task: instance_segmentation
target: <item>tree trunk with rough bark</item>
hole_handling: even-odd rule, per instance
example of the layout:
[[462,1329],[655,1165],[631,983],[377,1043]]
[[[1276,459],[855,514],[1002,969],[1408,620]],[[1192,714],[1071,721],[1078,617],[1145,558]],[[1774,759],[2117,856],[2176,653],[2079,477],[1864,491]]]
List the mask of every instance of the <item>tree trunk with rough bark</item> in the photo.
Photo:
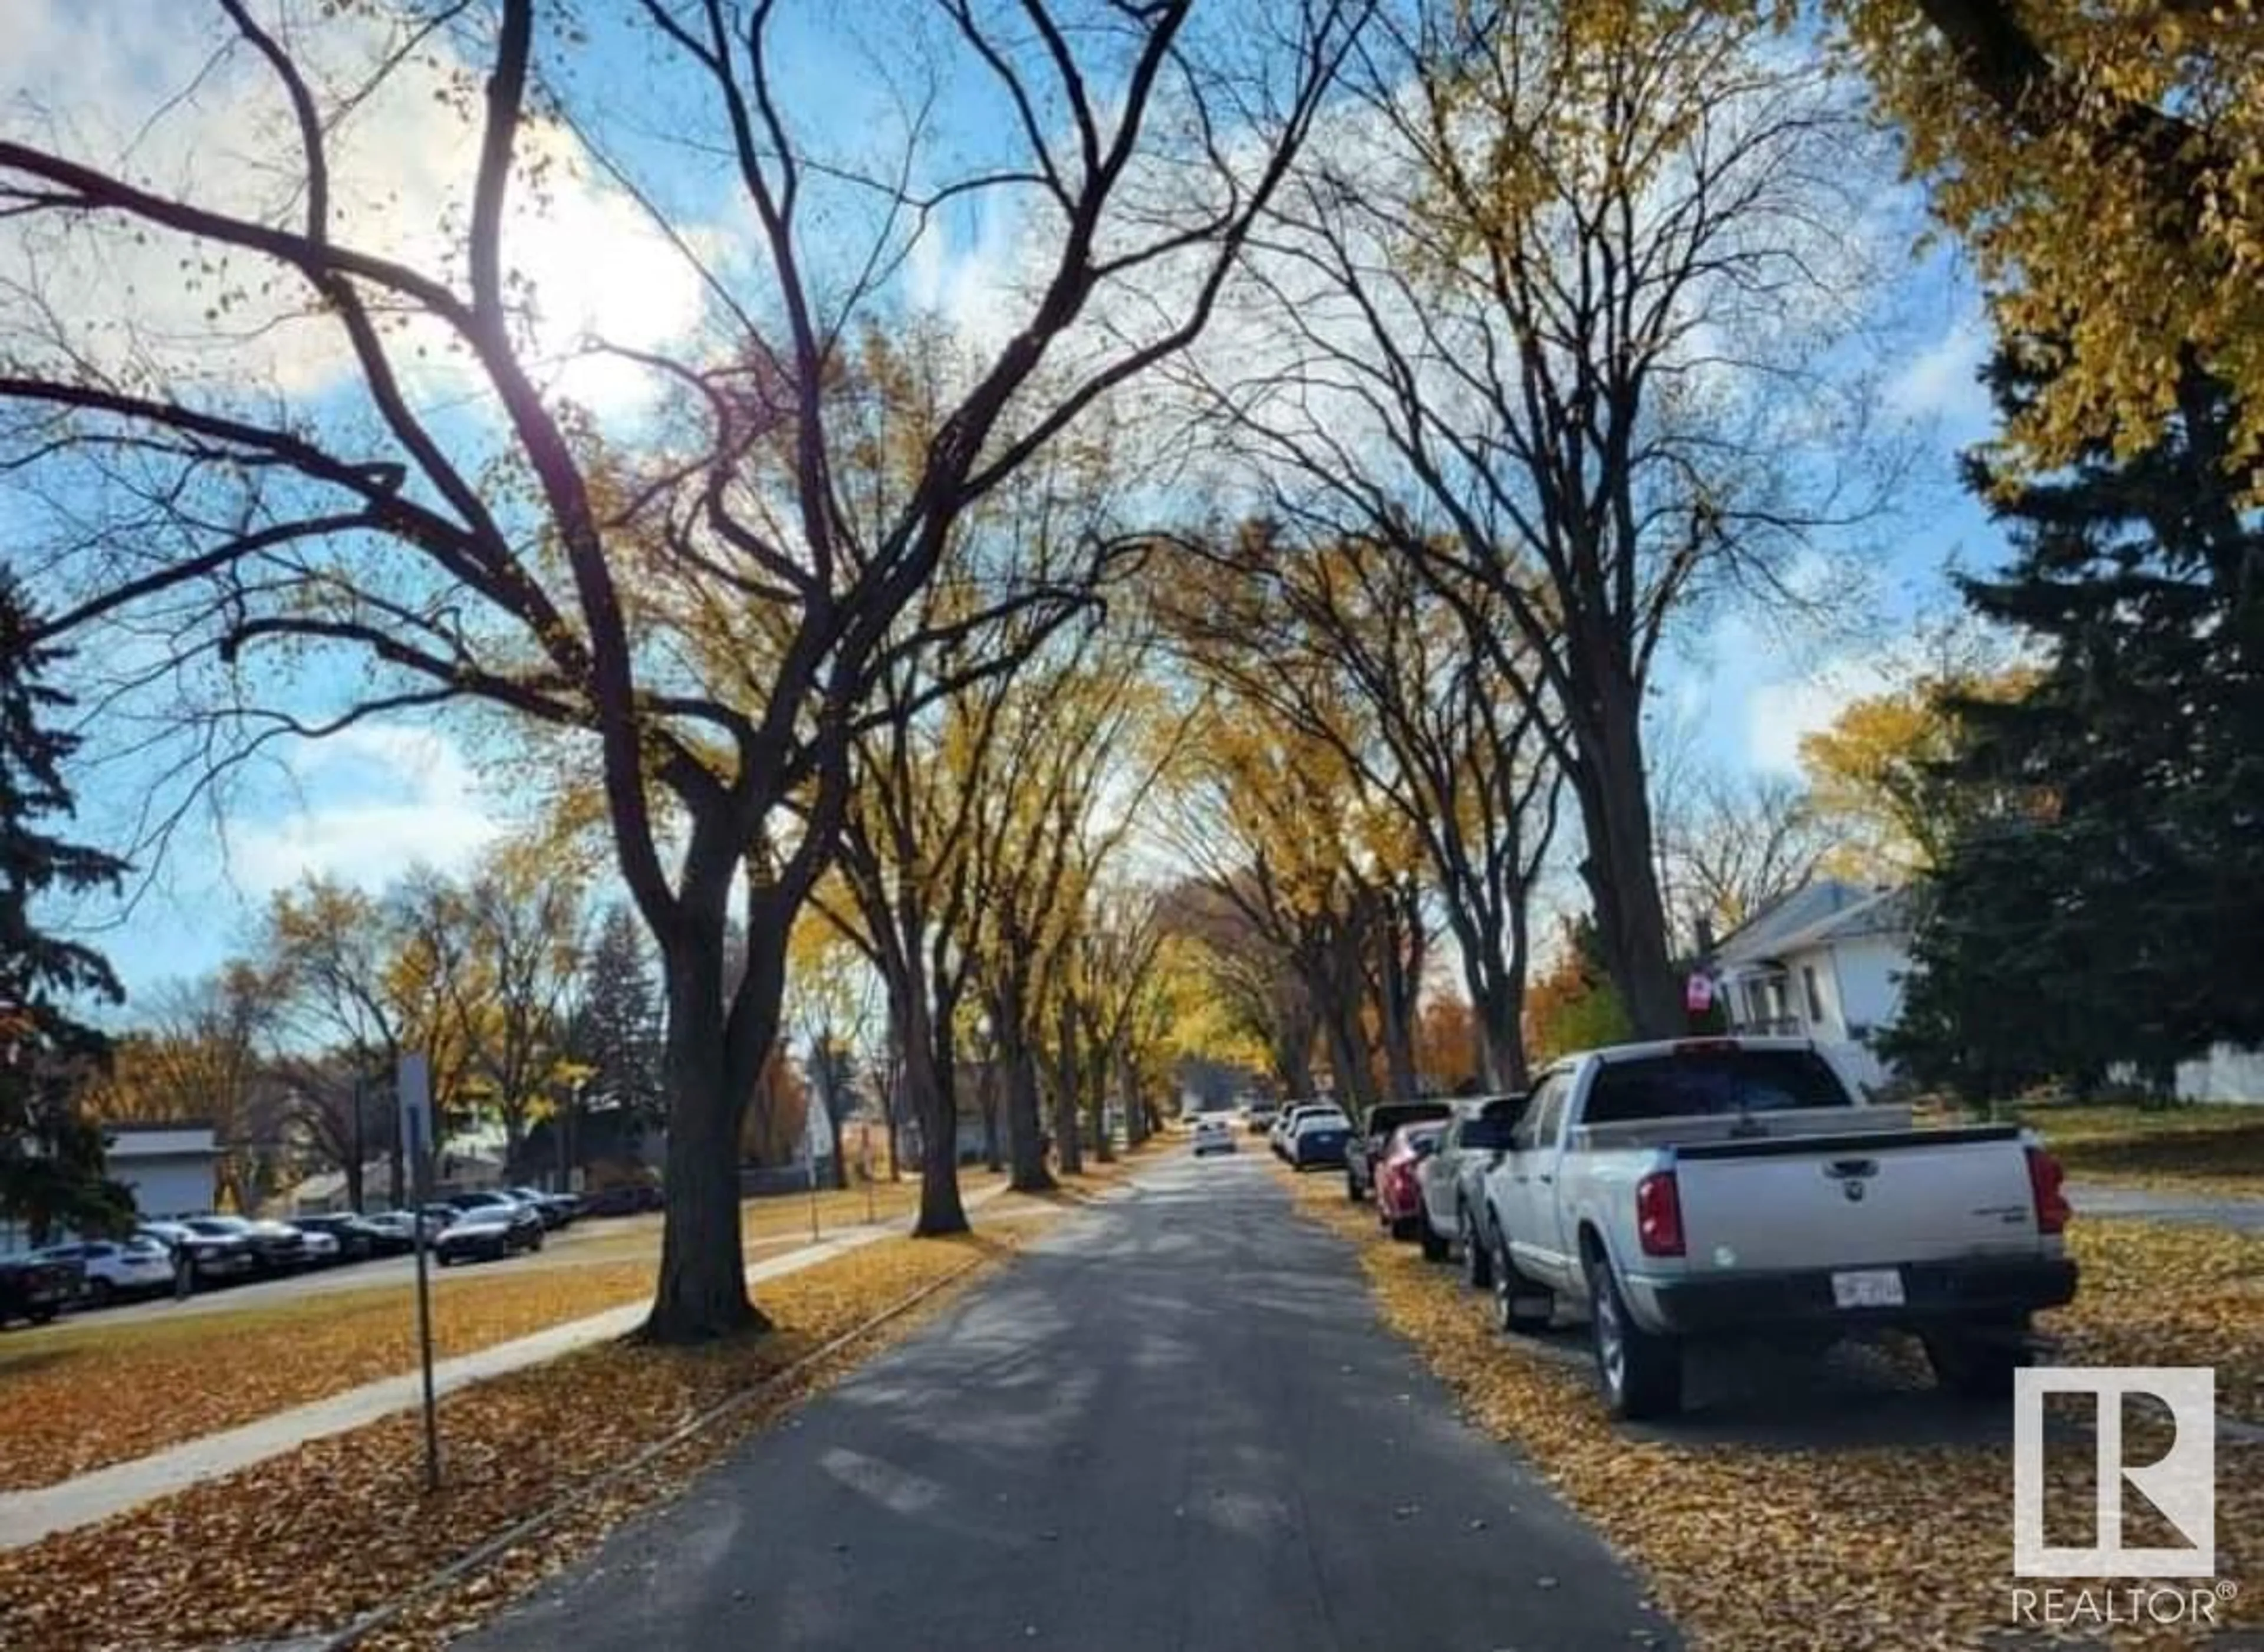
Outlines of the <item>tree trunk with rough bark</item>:
[[904,1047],[907,1090],[921,1129],[921,1201],[913,1235],[921,1237],[945,1236],[970,1231],[959,1183],[955,1058],[951,1028],[947,1021],[931,1023],[924,983],[911,996]]
[[1056,1154],[1060,1171],[1067,1176],[1082,1174],[1082,1129],[1079,1117],[1078,1047],[1074,1003],[1065,992],[1061,997],[1056,1019],[1059,1047],[1056,1054],[1055,1121]]
[[1632,683],[1607,681],[1610,673],[1597,671],[1599,689],[1585,716],[1579,716],[1581,761],[1571,777],[1586,832],[1586,854],[1579,868],[1593,904],[1603,958],[1638,1040],[1679,1036],[1687,1027],[1681,994],[1668,957],[1665,909],[1659,893],[1640,729],[1640,696]]
[[647,1340],[666,1344],[693,1343],[770,1327],[746,1292],[740,1221],[739,1134],[746,1102],[774,1037],[783,971],[782,946],[750,945],[746,968],[762,975],[740,993],[744,1011],[759,1018],[732,1032],[723,1008],[721,924],[711,945],[681,941],[667,973],[670,1011],[666,1047],[672,1088],[665,1169],[667,1192],[660,1271],[654,1301],[641,1334]]
[[1128,1147],[1138,1147],[1148,1136],[1146,1109],[1141,1091],[1137,1069],[1126,1048],[1120,1047],[1116,1053],[1117,1079],[1121,1106],[1123,1112]]
[[1056,1185],[1046,1163],[1043,1124],[1037,1071],[1034,1054],[1021,1032],[1008,1029],[997,1040],[1004,1072],[1009,1185],[1017,1192],[1042,1192],[1053,1190]]

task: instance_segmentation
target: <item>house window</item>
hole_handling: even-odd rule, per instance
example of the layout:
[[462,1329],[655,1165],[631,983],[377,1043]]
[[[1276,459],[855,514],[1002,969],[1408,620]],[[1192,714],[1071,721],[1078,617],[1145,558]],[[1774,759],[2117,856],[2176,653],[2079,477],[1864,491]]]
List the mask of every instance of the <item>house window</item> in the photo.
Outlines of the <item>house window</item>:
[[1812,966],[1803,966],[1803,977],[1808,1017],[1811,1024],[1820,1024],[1825,1019],[1816,974]]

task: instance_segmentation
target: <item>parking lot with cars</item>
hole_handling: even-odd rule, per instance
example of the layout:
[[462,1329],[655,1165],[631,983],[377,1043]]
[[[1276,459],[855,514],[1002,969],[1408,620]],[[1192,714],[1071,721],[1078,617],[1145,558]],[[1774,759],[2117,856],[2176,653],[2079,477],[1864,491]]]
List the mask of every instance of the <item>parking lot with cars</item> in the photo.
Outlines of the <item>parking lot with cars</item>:
[[106,1317],[201,1311],[218,1303],[243,1308],[408,1280],[420,1235],[438,1265],[504,1261],[536,1256],[554,1236],[590,1235],[650,1224],[593,1221],[594,1217],[645,1216],[659,1205],[657,1189],[606,1190],[586,1198],[521,1187],[464,1192],[426,1205],[418,1212],[327,1213],[269,1220],[214,1213],[144,1221],[121,1238],[69,1240],[0,1263],[0,1322],[48,1322],[59,1315],[104,1312]]

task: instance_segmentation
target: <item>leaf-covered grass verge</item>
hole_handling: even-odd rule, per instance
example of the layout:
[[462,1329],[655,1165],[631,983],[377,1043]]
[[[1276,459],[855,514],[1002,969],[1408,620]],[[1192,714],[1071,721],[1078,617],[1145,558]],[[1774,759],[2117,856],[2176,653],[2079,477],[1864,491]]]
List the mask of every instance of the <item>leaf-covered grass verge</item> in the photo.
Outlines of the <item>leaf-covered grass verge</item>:
[[2195,1105],[2156,1110],[2123,1106],[2061,1105],[2024,1108],[2019,1115],[2041,1134],[2073,1177],[2162,1192],[2239,1197],[2264,1197],[2264,1109],[2253,1105]]
[[[7,1417],[5,1451],[0,1451],[0,1489],[15,1489],[49,1484],[412,1369],[417,1358],[414,1294],[404,1284],[323,1293],[236,1310],[113,1320],[97,1315],[0,1342],[0,1404]],[[440,1357],[467,1353],[638,1300],[651,1292],[655,1264],[647,1259],[570,1266],[451,1270],[435,1276],[432,1293],[435,1344]]]
[[[337,1628],[372,1609],[727,1397],[760,1383],[925,1285],[1012,1250],[1014,1239],[979,1236],[954,1241],[885,1240],[757,1287],[756,1299],[779,1329],[759,1338],[686,1351],[610,1344],[457,1392],[440,1404],[446,1483],[436,1495],[422,1492],[421,1430],[413,1412],[329,1439],[109,1520],[0,1556],[0,1645],[61,1652],[128,1648],[145,1652],[275,1641]],[[681,1445],[405,1619],[372,1645],[429,1646],[466,1628],[588,1547],[618,1521],[675,1493],[699,1467],[920,1322],[945,1293]]]

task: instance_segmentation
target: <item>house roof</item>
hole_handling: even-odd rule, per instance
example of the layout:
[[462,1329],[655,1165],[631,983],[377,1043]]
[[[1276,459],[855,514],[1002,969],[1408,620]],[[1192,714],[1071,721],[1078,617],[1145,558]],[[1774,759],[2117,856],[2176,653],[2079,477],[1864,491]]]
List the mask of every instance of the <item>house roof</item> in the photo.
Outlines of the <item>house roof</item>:
[[1723,940],[1716,949],[1715,962],[1728,965],[1763,962],[1832,941],[1874,934],[1906,932],[1912,925],[1912,892],[1908,888],[1869,889],[1837,880],[1822,880],[1798,889],[1763,910]]

